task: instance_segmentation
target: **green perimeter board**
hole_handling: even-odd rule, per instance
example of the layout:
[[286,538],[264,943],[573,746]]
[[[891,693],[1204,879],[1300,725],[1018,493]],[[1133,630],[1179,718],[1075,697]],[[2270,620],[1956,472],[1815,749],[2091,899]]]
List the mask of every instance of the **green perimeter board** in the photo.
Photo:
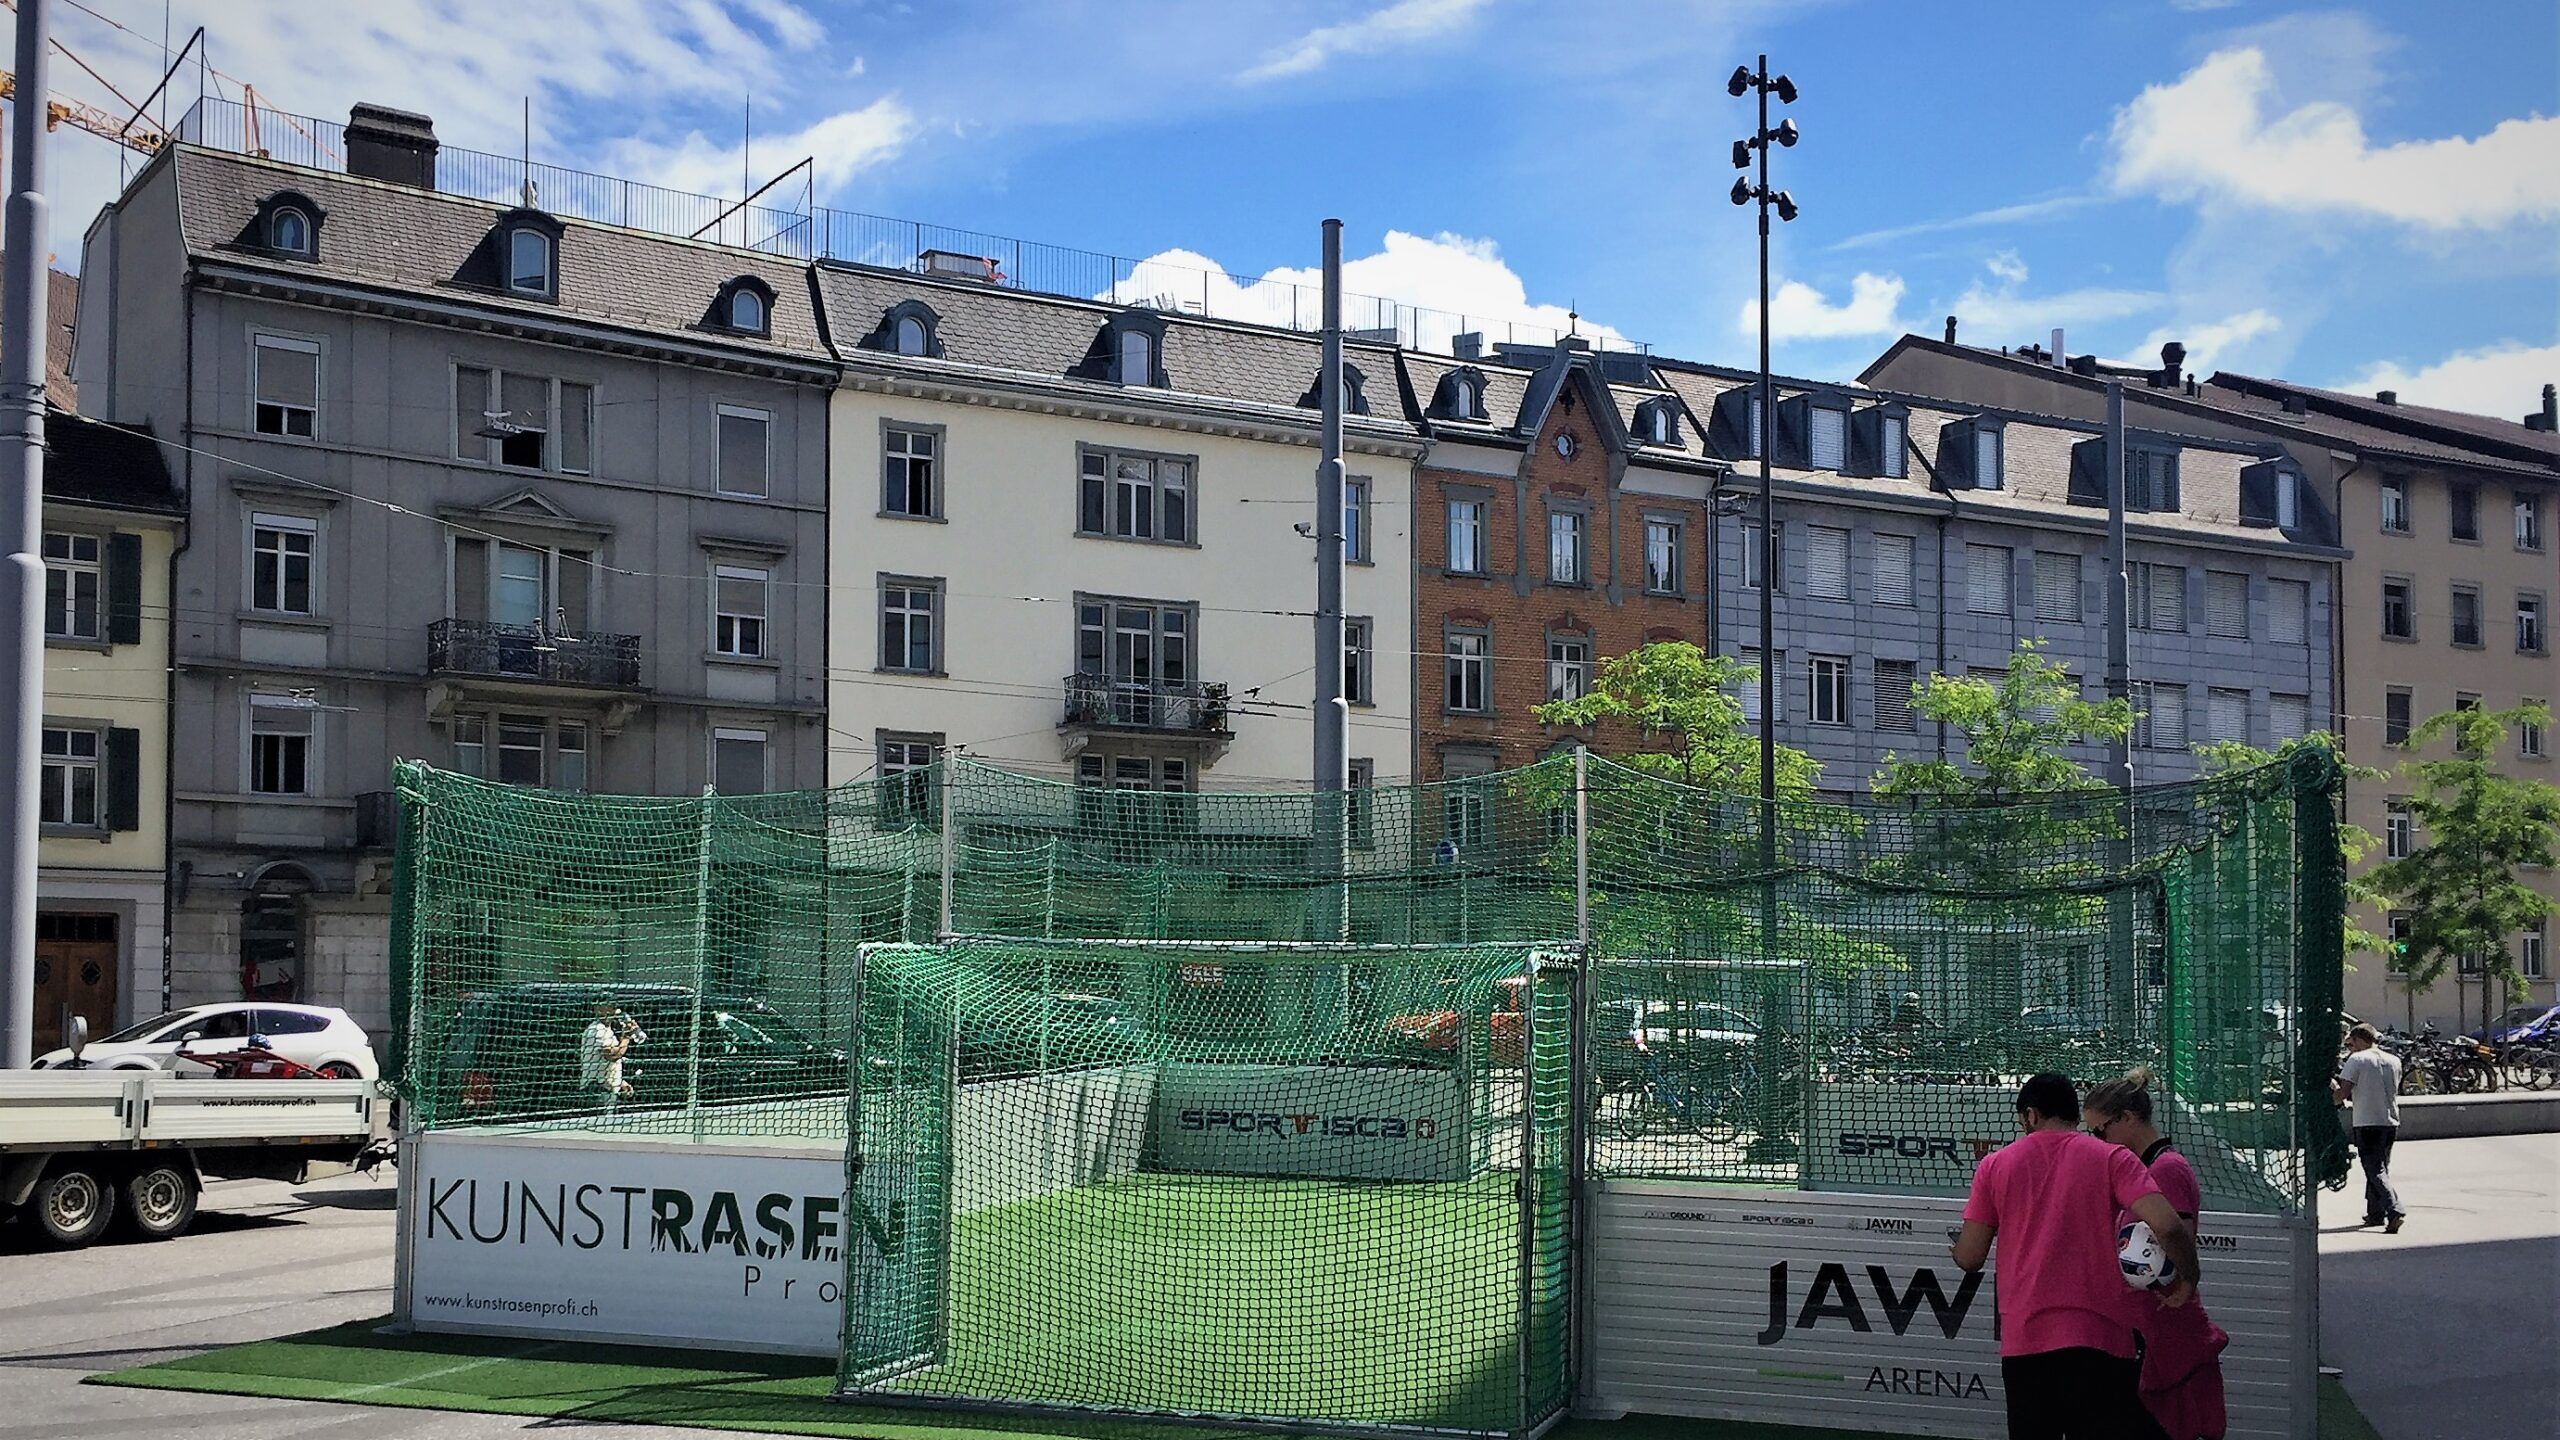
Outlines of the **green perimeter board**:
[[[94,1376],[87,1383],[135,1388],[500,1414],[579,1422],[648,1423],[866,1440],[1232,1440],[1237,1431],[1192,1425],[1088,1419],[973,1418],[954,1414],[851,1407],[828,1400],[833,1370],[826,1361],[727,1355],[707,1364],[703,1353],[444,1336],[382,1334],[380,1320],[344,1325]],[[1878,1434],[1633,1415],[1621,1421],[1568,1420],[1553,1434],[1560,1440],[1914,1440]],[[2375,1440],[2375,1432],[2335,1380],[2322,1378],[2320,1440]]]

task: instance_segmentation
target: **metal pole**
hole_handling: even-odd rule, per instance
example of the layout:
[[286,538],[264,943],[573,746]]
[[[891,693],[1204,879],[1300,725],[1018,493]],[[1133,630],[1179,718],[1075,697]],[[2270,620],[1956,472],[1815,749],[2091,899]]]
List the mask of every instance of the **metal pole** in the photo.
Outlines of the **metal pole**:
[[1578,745],[1574,752],[1574,815],[1577,939],[1587,957],[1592,939],[1590,908],[1589,834],[1587,748]]
[[1777,1031],[1780,990],[1774,979],[1778,960],[1778,870],[1775,726],[1779,656],[1774,634],[1774,594],[1781,554],[1775,537],[1771,475],[1775,433],[1774,394],[1771,357],[1770,267],[1769,104],[1769,69],[1765,53],[1758,57],[1755,90],[1757,109],[1756,131],[1759,315],[1758,462],[1760,690],[1760,860],[1763,882],[1760,946],[1763,1001],[1760,1124],[1751,1152],[1754,1159],[1775,1160],[1792,1153],[1778,1108],[1778,1051],[1767,1042]]
[[1343,873],[1346,854],[1346,712],[1343,694],[1343,602],[1342,597],[1345,398],[1342,349],[1341,220],[1327,218],[1322,225],[1322,324],[1320,461],[1316,476],[1315,521],[1317,591],[1314,624],[1315,692],[1312,774],[1321,865],[1333,884],[1332,927],[1339,938],[1347,938],[1349,888]]
[[953,828],[955,758],[947,753],[941,762],[940,788],[939,865],[940,872],[938,910],[937,939],[947,941],[954,933],[954,868],[955,842]]
[[42,603],[44,570],[41,554],[47,290],[44,273],[49,209],[43,192],[49,92],[49,0],[17,0],[16,89],[11,115],[10,183],[5,222],[5,276],[0,278],[0,453],[0,473],[16,491],[0,508],[0,547],[7,551],[8,579],[0,584],[0,741],[9,756],[7,783],[0,785],[0,847],[7,864],[0,872],[0,1069],[27,1069],[32,1061],[34,1032],[34,941],[36,924],[43,677]]
[[[2129,573],[2125,494],[2126,449],[2124,427],[2124,394],[2121,380],[2110,378],[2106,387],[2106,481],[2108,510],[2107,537],[2106,689],[2109,700],[2129,700]],[[2120,1007],[2119,1025],[2131,1026],[2139,1009],[2140,969],[2134,957],[2135,932],[2131,895],[2119,887],[2110,896],[2110,1002]],[[2108,778],[2118,791],[2119,802],[2108,862],[2114,878],[2120,882],[2130,867],[2132,851],[2132,757],[2129,733],[2110,741]]]

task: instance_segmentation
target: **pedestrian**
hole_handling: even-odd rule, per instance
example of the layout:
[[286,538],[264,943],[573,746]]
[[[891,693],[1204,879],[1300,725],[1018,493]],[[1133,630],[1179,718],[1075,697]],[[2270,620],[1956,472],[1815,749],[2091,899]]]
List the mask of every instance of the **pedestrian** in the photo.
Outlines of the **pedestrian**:
[[609,997],[599,997],[594,1006],[594,1019],[582,1034],[579,1053],[580,1097],[589,1106],[611,1111],[619,1100],[632,1092],[623,1075],[623,1060],[637,1037],[636,1023]]
[[2142,1440],[2157,1434],[2135,1387],[2136,1340],[2128,1318],[2118,1254],[2116,1214],[2125,1210],[2150,1225],[2176,1265],[2176,1278],[2159,1293],[2159,1303],[2174,1309],[2191,1300],[2198,1270],[2194,1244],[2184,1223],[2133,1153],[2081,1132],[2079,1096],[2068,1077],[2048,1072],[2032,1076],[2019,1089],[2014,1106],[2021,1137],[1986,1156],[1977,1166],[1952,1257],[1968,1272],[1981,1270],[1997,1241],[2001,1263],[1995,1285],[2008,1433],[2012,1440]]
[[2388,1169],[2400,1119],[2398,1101],[2402,1070],[2400,1059],[2377,1045],[2378,1033],[2370,1023],[2358,1023],[2349,1031],[2346,1042],[2347,1053],[2333,1086],[2337,1099],[2350,1105],[2352,1137],[2366,1181],[2363,1226],[2382,1225],[2387,1233],[2398,1234],[2406,1217]]
[[[2144,1406],[2169,1440],[2222,1440],[2228,1425],[2226,1398],[2219,1357],[2229,1344],[2229,1335],[2209,1320],[2200,1298],[2179,1308],[2164,1307],[2152,1291],[2127,1289],[2132,1323],[2141,1342],[2137,1385]],[[2120,1079],[2093,1085],[2082,1100],[2082,1120],[2090,1134],[2133,1153],[2194,1236],[2203,1200],[2194,1168],[2155,1124],[2148,1068],[2137,1068]],[[2119,1215],[2119,1227],[2131,1217]]]

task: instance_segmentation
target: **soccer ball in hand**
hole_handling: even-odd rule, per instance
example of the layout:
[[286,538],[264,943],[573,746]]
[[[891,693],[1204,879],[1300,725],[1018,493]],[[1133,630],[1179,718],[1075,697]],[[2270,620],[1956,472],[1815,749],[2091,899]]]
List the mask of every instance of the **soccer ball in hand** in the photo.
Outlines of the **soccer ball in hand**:
[[2163,1288],[2178,1278],[2175,1264],[2146,1222],[2135,1220],[2119,1229],[2119,1264],[2122,1277],[2128,1286],[2138,1290],[2150,1290]]

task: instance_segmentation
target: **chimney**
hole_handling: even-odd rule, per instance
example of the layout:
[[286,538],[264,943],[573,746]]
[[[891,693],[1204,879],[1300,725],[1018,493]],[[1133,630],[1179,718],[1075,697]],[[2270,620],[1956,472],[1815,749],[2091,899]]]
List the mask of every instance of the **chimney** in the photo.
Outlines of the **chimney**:
[[2282,404],[2285,413],[2293,415],[2306,415],[2308,410],[2307,397],[2297,394],[2289,394],[2283,397]]
[[2058,368],[2066,367],[2065,330],[2058,327],[2051,330],[2050,356],[2052,364]]
[[2376,392],[2375,398],[2378,403],[2388,406],[2396,406],[2398,402],[2398,395],[2396,390],[2380,390]]
[[2526,416],[2523,422],[2528,429],[2546,433],[2560,432],[2560,387],[2547,382],[2541,389],[2541,408],[2538,413]]
[[1945,343],[1952,345],[1957,341],[1958,317],[1949,314],[1945,319],[1944,336]]
[[1482,331],[1471,331],[1454,334],[1451,343],[1451,353],[1454,358],[1465,360],[1482,359],[1484,339]]
[[343,133],[347,172],[353,175],[428,190],[435,189],[436,162],[439,148],[430,117],[367,103],[355,104]]
[[2175,389],[2181,385],[2185,360],[2187,352],[2182,342],[2172,340],[2163,344],[2160,351],[2161,365],[2159,375],[2155,383],[2161,387]]
[[2069,357],[2066,367],[2074,374],[2095,378],[2099,373],[2099,358],[2094,353]]

